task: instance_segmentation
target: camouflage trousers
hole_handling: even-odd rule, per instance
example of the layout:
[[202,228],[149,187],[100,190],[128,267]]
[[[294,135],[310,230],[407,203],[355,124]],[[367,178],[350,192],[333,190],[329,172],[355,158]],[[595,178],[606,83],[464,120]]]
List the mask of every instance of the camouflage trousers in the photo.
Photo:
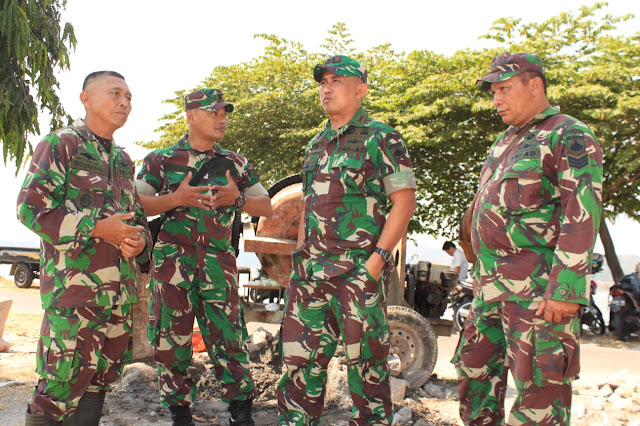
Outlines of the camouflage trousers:
[[69,417],[76,411],[79,400],[87,391],[96,392],[108,391],[111,384],[120,377],[125,366],[132,359],[132,310],[130,304],[110,307],[88,307],[45,309],[37,351],[37,374],[41,377],[32,394],[29,410],[32,414],[60,421]]
[[535,315],[540,302],[500,302],[488,303],[476,297],[452,362],[456,365],[460,403],[460,417],[466,425],[498,425],[504,423],[505,415],[504,403],[508,370],[512,372],[517,392],[507,423],[511,425],[569,425],[572,393],[570,383],[579,376],[579,319],[577,314],[563,319],[561,323],[550,323]]
[[347,362],[347,376],[353,404],[350,424],[364,425],[379,424],[389,424],[392,410],[387,359],[389,352],[389,329],[386,316],[386,288],[368,274],[363,263],[345,274],[325,281],[302,281],[299,275],[294,272],[289,283],[287,307],[282,327],[282,351],[286,368],[277,390],[279,420],[282,425],[317,425],[323,411],[327,377],[327,367],[336,350],[339,336],[344,343]]
[[154,358],[158,365],[158,377],[160,400],[164,406],[174,406],[189,405],[196,396],[196,385],[189,372],[189,364],[192,357],[192,341],[194,317],[197,321],[208,353],[214,365],[214,374],[221,387],[223,401],[253,399],[256,395],[255,387],[249,371],[248,355],[242,347],[247,338],[246,326],[242,317],[238,293],[237,289],[225,283],[214,285],[215,289],[200,290],[200,284],[197,278],[193,279],[189,289],[157,281],[152,278],[150,282],[150,311],[148,331],[149,340],[154,347]]

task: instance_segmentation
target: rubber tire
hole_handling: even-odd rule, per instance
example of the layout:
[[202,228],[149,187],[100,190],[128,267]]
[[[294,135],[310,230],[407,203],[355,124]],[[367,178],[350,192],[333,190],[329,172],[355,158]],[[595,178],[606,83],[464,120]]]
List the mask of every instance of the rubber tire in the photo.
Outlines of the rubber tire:
[[459,314],[462,308],[466,306],[467,312],[470,310],[473,299],[469,297],[463,299],[462,303],[458,304],[454,309],[453,316],[453,321],[455,329],[459,331],[463,329],[465,320],[467,319],[463,319]]
[[438,353],[437,342],[437,336],[427,319],[412,309],[402,306],[393,305],[388,307],[388,320],[390,331],[391,352],[396,354],[400,358],[402,375],[406,376],[414,371],[423,370],[427,372],[426,379],[430,377],[435,367]]
[[33,270],[24,262],[18,262],[15,269],[14,274],[14,281],[16,286],[20,288],[29,288],[31,285],[35,276]]
[[[628,307],[625,304],[625,307],[619,311],[614,314],[614,327],[616,335],[620,341],[627,341],[627,335],[625,323],[625,319],[628,314],[629,316],[628,310],[629,311]],[[630,303],[627,299],[626,304]]]
[[601,311],[596,306],[596,315],[591,323],[589,324],[588,325],[590,329],[594,334],[598,335],[602,335],[605,333],[606,329],[605,323]]

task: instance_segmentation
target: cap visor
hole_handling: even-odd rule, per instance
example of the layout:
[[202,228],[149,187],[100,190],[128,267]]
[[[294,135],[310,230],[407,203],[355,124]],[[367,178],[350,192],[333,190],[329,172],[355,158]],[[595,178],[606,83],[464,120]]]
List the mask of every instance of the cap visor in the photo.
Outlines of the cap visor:
[[225,102],[218,102],[216,103],[205,107],[201,107],[200,109],[207,110],[216,111],[222,109],[222,108],[226,108],[227,112],[231,112],[234,110],[234,106],[232,104]]

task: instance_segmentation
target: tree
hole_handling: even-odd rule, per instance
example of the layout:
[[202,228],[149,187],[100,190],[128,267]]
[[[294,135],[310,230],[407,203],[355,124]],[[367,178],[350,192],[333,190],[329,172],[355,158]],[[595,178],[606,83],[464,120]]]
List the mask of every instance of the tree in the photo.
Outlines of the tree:
[[235,110],[230,116],[229,126],[221,145],[246,156],[260,173],[262,179],[272,183],[290,174],[298,173],[301,168],[306,144],[316,132],[325,118],[317,99],[317,87],[310,70],[318,60],[318,55],[308,54],[299,43],[290,42],[273,35],[260,34],[255,36],[269,42],[264,55],[242,64],[216,67],[210,76],[203,81],[200,87],[178,92],[175,97],[166,101],[176,106],[176,110],[162,118],[169,121],[160,128],[162,132],[160,140],[151,142],[141,142],[142,146],[149,148],[165,147],[176,143],[189,129],[184,115],[184,95],[201,87],[219,88],[223,90],[226,100],[234,104]]
[[0,137],[3,147],[3,159],[6,165],[7,157],[15,159],[16,165],[20,168],[26,149],[32,154],[32,148],[27,139],[29,134],[36,135],[40,133],[38,122],[38,110],[46,110],[51,116],[51,128],[61,127],[63,119],[66,115],[55,90],[60,87],[54,73],[57,68],[69,68],[68,49],[75,48],[76,41],[72,25],[66,22],[62,28],[60,13],[65,7],[67,0],[40,0],[34,1],[12,0],[0,0],[0,88]]
[[[640,151],[636,146],[640,123],[640,33],[627,37],[614,34],[617,23],[630,19],[631,15],[616,17],[606,15],[595,18],[607,4],[598,3],[590,7],[582,7],[576,14],[564,13],[540,23],[523,24],[519,19],[505,18],[496,21],[484,38],[495,41],[496,47],[482,50],[459,50],[449,57],[422,49],[407,54],[394,52],[389,45],[378,46],[365,52],[355,52],[345,24],[337,23],[329,32],[324,54],[307,53],[299,44],[271,35],[258,35],[269,42],[264,55],[244,64],[216,68],[203,85],[223,88],[238,107],[223,145],[243,152],[257,167],[263,177],[270,183],[288,174],[299,172],[305,145],[327,120],[317,101],[317,86],[311,75],[312,66],[331,54],[348,53],[368,67],[370,91],[365,99],[365,108],[375,117],[397,128],[406,140],[414,166],[418,189],[418,206],[409,230],[450,237],[457,233],[459,221],[476,191],[479,172],[489,147],[505,126],[493,107],[490,96],[478,90],[474,81],[487,72],[491,59],[499,53],[529,51],[538,53],[544,61],[549,85],[548,95],[552,104],[561,106],[562,111],[585,122],[599,136],[604,152],[604,216],[610,220],[623,213],[640,221]],[[169,102],[176,104],[177,111],[162,118],[172,121],[160,128],[164,133],[158,142],[143,143],[148,147],[166,146],[175,142],[187,129],[183,118],[182,92]],[[600,233],[608,263],[616,280],[621,273],[613,244],[603,220]]]

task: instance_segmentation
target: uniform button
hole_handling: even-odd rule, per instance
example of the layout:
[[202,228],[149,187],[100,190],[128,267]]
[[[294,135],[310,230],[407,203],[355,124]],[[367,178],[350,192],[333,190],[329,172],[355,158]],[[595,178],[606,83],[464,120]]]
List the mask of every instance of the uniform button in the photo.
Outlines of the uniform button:
[[567,293],[567,291],[563,289],[559,291],[559,293],[562,297],[563,296]]
[[67,252],[65,255],[68,257],[72,257],[72,253],[71,252]]

